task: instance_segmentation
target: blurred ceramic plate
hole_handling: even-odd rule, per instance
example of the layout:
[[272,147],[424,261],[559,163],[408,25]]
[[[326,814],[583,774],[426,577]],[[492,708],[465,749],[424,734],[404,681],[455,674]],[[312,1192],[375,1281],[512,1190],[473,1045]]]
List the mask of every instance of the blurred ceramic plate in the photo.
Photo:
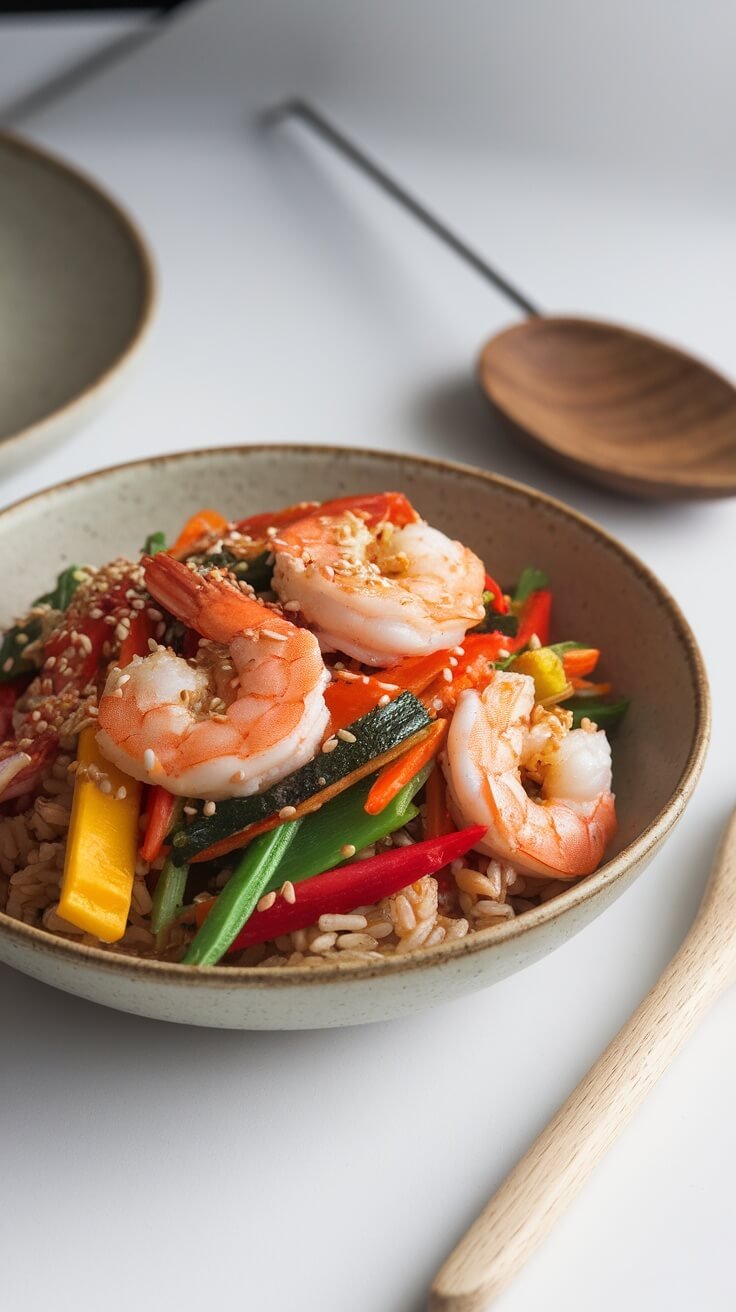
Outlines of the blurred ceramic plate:
[[154,296],[154,274],[144,241],[126,214],[89,180],[65,164],[19,138],[0,133],[0,400],[0,461],[23,457],[37,447],[66,435],[90,417],[139,344],[149,323]]

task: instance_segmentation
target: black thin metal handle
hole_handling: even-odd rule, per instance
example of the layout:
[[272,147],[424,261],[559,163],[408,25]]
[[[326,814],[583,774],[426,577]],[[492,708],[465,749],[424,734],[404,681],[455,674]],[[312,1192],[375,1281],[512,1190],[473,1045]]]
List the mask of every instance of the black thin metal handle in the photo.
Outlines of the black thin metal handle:
[[536,316],[541,313],[527,298],[422,204],[309,103],[299,98],[292,98],[268,111],[263,117],[266,124],[273,125],[293,117],[300,119],[368,176],[389,195],[406,209],[527,316]]

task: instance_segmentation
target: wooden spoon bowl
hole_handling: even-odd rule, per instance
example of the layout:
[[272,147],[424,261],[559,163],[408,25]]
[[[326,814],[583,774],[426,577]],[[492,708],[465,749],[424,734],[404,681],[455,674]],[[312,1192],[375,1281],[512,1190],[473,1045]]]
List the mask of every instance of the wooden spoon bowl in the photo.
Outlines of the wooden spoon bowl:
[[484,392],[501,417],[510,421],[516,433],[540,452],[576,473],[607,487],[645,498],[684,499],[736,495],[736,388],[714,370],[681,350],[635,331],[605,323],[573,317],[534,316],[491,338],[482,349],[477,370]]

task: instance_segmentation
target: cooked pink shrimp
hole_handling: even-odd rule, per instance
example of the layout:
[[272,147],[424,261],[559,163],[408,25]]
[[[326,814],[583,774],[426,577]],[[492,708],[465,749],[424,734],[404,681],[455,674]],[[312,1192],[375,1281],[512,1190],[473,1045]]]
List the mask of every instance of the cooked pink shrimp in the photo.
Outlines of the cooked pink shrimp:
[[169,650],[160,649],[111,673],[99,705],[98,745],[105,756],[134,778],[160,784],[175,794],[216,800],[259,792],[314,757],[324,736],[328,717],[323,693],[329,679],[315,635],[290,623],[216,572],[202,576],[163,553],[146,561],[146,585],[156,600],[205,639],[195,664]]
[[459,644],[469,628],[483,618],[484,567],[474,552],[420,520],[399,527],[387,521],[370,525],[362,513],[349,511],[339,514],[313,515],[280,532],[271,542],[276,556],[273,587],[284,604],[300,610],[317,635],[324,650],[337,650],[372,666],[388,666],[405,656],[426,654]]
[[[546,750],[540,752],[539,735],[530,732],[530,719],[535,704],[534,683],[530,676],[498,671],[482,694],[470,689],[461,694],[449,729],[444,767],[453,811],[464,825],[483,823],[489,828],[478,850],[510,862],[520,871],[562,879],[587,875],[597,867],[616,828],[610,749],[605,732],[579,729],[550,739]],[[542,779],[540,801],[528,796],[519,774],[527,746],[531,746],[536,775]]]

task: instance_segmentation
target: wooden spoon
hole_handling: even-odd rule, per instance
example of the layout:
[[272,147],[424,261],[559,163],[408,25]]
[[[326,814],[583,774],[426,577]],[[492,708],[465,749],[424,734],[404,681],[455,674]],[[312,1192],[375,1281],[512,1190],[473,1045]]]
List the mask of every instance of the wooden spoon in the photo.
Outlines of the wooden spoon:
[[698,915],[681,948],[644,1001],[495,1194],[438,1273],[431,1288],[430,1312],[480,1312],[510,1282],[573,1198],[712,1003],[736,977],[736,812],[732,813]]
[[543,316],[528,299],[309,103],[293,98],[265,115],[267,123],[294,116],[319,134],[431,230],[528,317],[522,322],[490,339],[481,350],[478,367],[479,380],[491,404],[517,434],[544,455],[590,481],[642,498],[680,499],[736,495],[736,388],[713,369],[671,345],[616,325],[582,318]]

